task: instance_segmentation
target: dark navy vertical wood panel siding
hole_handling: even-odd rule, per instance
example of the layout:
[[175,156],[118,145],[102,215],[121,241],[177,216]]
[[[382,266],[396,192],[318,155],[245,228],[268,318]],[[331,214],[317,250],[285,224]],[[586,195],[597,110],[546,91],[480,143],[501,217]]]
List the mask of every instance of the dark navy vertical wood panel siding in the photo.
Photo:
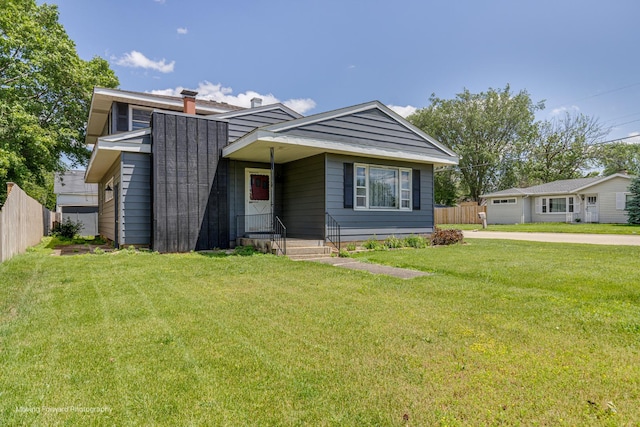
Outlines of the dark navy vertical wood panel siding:
[[227,184],[227,161],[220,158],[222,149],[227,141],[227,123],[204,118],[161,112],[153,112],[153,143],[152,147],[153,161],[153,249],[162,252],[180,252],[209,249],[217,247],[224,248],[229,247],[229,222]]

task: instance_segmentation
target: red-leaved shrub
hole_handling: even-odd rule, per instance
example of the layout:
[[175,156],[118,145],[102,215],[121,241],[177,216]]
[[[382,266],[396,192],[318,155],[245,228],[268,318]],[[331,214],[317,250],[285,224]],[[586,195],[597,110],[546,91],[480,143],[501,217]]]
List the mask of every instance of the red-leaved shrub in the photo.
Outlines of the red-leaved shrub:
[[444,245],[449,245],[463,242],[463,231],[456,229],[438,229],[437,226],[431,236],[431,246]]

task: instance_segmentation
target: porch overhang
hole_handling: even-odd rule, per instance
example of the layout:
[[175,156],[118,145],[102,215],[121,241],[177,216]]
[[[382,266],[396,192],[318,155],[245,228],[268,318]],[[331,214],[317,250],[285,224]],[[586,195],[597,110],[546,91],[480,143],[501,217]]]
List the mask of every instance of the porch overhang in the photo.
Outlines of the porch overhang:
[[151,153],[151,145],[148,141],[151,132],[149,128],[98,138],[94,146],[85,175],[85,183],[99,183],[104,176],[122,152]]
[[298,136],[282,135],[275,132],[260,130],[255,130],[227,146],[223,150],[223,157],[235,160],[270,163],[270,149],[274,148],[275,158],[275,163],[282,164],[319,154],[326,153],[339,154],[390,160],[395,160],[438,165],[457,165],[457,159],[434,157],[415,152],[390,150],[364,145],[333,140],[307,138]]

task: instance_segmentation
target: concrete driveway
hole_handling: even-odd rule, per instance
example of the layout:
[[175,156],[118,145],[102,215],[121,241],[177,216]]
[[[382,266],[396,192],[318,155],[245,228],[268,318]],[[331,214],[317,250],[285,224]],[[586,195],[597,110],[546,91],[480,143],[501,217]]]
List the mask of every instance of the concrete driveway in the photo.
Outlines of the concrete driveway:
[[494,239],[519,240],[543,242],[566,243],[596,244],[603,245],[621,245],[640,246],[640,235],[622,235],[600,234],[553,233],[508,232],[480,231],[464,231],[464,237],[471,239]]

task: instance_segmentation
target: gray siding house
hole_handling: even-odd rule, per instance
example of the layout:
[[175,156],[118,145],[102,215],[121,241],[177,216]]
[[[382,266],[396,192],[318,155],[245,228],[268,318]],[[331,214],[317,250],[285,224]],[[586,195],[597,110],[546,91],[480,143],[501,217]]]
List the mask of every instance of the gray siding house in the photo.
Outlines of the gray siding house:
[[56,212],[61,213],[61,221],[69,220],[81,223],[83,227],[80,232],[84,236],[93,236],[98,234],[98,189],[96,184],[87,184],[84,180],[85,170],[71,170],[63,173],[56,173],[54,179],[54,192],[56,195]]
[[487,223],[492,224],[503,224],[549,222],[625,223],[627,219],[626,203],[630,195],[628,189],[631,179],[629,175],[619,173],[604,177],[597,177],[562,180],[526,188],[513,188],[483,195],[487,202]]
[[363,240],[368,238],[430,233],[434,227],[433,166],[457,164],[457,155],[377,101],[305,117],[281,104],[262,106],[257,101],[248,109],[195,99],[195,93],[187,92],[184,99],[123,92],[96,88],[89,118],[87,142],[95,144],[85,180],[99,185],[99,232],[119,245],[148,246],[163,253],[233,247],[239,237],[271,231],[275,219],[285,226],[287,237],[327,240],[329,222],[340,225],[342,241]]

